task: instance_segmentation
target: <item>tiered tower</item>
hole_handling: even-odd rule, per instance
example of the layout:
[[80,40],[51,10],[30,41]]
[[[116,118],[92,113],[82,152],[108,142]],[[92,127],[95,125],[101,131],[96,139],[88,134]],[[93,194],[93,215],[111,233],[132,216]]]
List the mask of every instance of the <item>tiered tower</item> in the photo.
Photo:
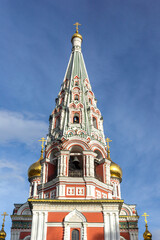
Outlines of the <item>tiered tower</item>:
[[[62,85],[56,101],[56,105],[49,119],[49,131],[45,145],[45,155],[43,158],[43,144],[44,140],[42,137],[42,147],[40,159],[29,168],[28,175],[30,183],[30,190],[28,202],[31,210],[30,214],[23,214],[29,211],[28,203],[18,206],[17,204],[12,217],[12,240],[24,239],[39,240],[63,240],[77,240],[81,239],[86,240],[117,240],[121,239],[134,240],[138,240],[138,229],[137,225],[138,217],[136,212],[135,205],[126,205],[121,198],[121,193],[120,184],[122,180],[122,171],[120,167],[111,160],[109,146],[110,139],[108,137],[106,145],[103,127],[103,118],[100,111],[97,106],[97,101],[91,87],[81,50],[82,38],[78,31],[78,23],[76,23],[76,33],[71,37],[72,47],[72,51],[68,65]],[[26,231],[23,223],[23,233],[16,222],[20,217],[22,222],[26,222],[24,216],[28,217],[28,221],[32,225],[31,230],[28,223]]]

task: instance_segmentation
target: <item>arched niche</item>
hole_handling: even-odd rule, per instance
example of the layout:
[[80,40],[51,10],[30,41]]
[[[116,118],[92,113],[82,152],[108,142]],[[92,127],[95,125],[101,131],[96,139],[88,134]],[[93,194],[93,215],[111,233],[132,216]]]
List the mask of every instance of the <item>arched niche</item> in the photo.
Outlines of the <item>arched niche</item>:
[[103,163],[101,163],[101,161],[103,158],[102,154],[97,148],[94,152],[97,154],[96,158],[94,160],[94,164],[95,178],[96,178],[100,181],[103,182]]
[[78,146],[79,145],[76,145],[72,146],[72,147],[70,151],[69,168],[69,176],[72,177],[82,177],[83,175],[83,151],[82,147]]
[[57,155],[58,149],[56,148],[57,149],[53,149],[49,157],[50,161],[48,164],[47,162],[48,166],[48,181],[50,181],[55,178],[57,177],[57,167],[58,163],[57,165],[58,160],[57,159]]
[[73,117],[73,123],[75,124],[79,124],[80,122],[80,117],[79,113],[75,113]]
[[[77,238],[72,238],[72,234],[74,230],[78,230],[79,232],[79,239],[84,240],[88,239],[87,238],[87,221],[84,215],[76,209],[75,209],[67,215],[66,216],[63,223],[64,225],[64,239],[68,239],[77,240]],[[76,236],[78,235],[76,231],[75,232]]]

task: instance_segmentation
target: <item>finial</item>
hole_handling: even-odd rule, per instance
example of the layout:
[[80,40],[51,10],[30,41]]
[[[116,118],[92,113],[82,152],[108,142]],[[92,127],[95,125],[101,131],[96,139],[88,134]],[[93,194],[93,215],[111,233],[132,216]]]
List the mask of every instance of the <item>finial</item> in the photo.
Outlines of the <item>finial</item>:
[[3,224],[1,225],[4,225],[6,215],[7,217],[8,215],[5,211],[2,215],[1,213],[1,216],[5,216],[3,218]]
[[144,215],[141,215],[145,217],[145,225],[146,229],[143,235],[144,240],[151,240],[152,238],[152,234],[149,232],[147,222],[147,216],[150,216],[146,214],[148,213],[144,213]]
[[145,222],[147,225],[147,217],[150,216],[146,214],[148,213],[144,213],[144,215],[141,215],[145,217]]
[[0,232],[0,239],[5,239],[6,235],[5,231],[4,230],[5,217],[8,216],[8,215],[5,211],[2,215],[1,213],[1,216],[5,216],[3,218],[2,228]]
[[110,161],[110,149],[109,151],[110,148],[109,143],[113,141],[107,137],[106,139],[107,147],[107,156]]
[[42,147],[41,152],[41,156],[43,159],[44,146],[44,142],[46,142],[46,139],[43,137],[42,136],[41,140],[37,140],[42,142],[41,147]]
[[76,33],[78,33],[78,26],[82,25],[81,24],[77,22],[74,24],[72,24],[76,26]]

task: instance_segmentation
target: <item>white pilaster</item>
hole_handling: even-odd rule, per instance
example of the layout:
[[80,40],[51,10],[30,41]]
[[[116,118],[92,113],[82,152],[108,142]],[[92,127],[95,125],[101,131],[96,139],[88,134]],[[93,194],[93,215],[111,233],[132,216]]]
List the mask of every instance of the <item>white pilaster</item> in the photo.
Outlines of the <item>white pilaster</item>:
[[115,239],[114,236],[115,238],[114,233],[114,227],[113,223],[114,225],[113,220],[113,213],[110,213],[110,218],[109,216],[110,222],[110,230],[111,240],[113,240]]
[[42,232],[43,228],[42,230],[43,224],[43,217],[42,212],[39,212],[38,215],[38,228],[37,233],[38,237],[37,235],[36,238],[38,240],[43,240],[42,237]]
[[45,174],[46,168],[45,170],[46,167],[44,162],[43,165],[43,170],[42,183],[45,183]]
[[87,223],[83,223],[83,240],[87,240]]
[[38,213],[33,211],[33,218],[32,223],[31,236],[31,240],[36,240],[37,232],[38,218]]
[[120,239],[120,235],[119,224],[119,215],[117,211],[115,214],[115,218],[116,232],[116,240],[119,240]]
[[104,239],[107,240],[111,240],[110,231],[110,214],[106,212],[103,212],[104,216]]

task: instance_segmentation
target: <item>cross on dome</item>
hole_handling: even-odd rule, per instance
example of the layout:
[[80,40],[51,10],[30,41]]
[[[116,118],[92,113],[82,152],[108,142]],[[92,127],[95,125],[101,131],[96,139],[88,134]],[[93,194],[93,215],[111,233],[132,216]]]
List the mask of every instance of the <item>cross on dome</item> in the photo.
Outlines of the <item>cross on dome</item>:
[[5,211],[2,215],[1,213],[1,216],[5,216],[3,218],[3,225],[5,221],[5,217],[8,216],[8,215]]
[[44,147],[44,142],[47,140],[43,137],[42,136],[41,140],[37,140],[40,141],[42,142],[42,144],[41,146],[43,151]]
[[144,215],[141,215],[145,217],[145,222],[147,225],[147,216],[150,216],[146,214],[148,213],[144,213]]
[[82,25],[81,24],[77,22],[74,24],[72,24],[76,26],[76,33],[78,33],[78,26]]
[[113,141],[107,137],[106,140],[107,145],[107,149],[108,151],[110,147],[109,144],[111,142]]

